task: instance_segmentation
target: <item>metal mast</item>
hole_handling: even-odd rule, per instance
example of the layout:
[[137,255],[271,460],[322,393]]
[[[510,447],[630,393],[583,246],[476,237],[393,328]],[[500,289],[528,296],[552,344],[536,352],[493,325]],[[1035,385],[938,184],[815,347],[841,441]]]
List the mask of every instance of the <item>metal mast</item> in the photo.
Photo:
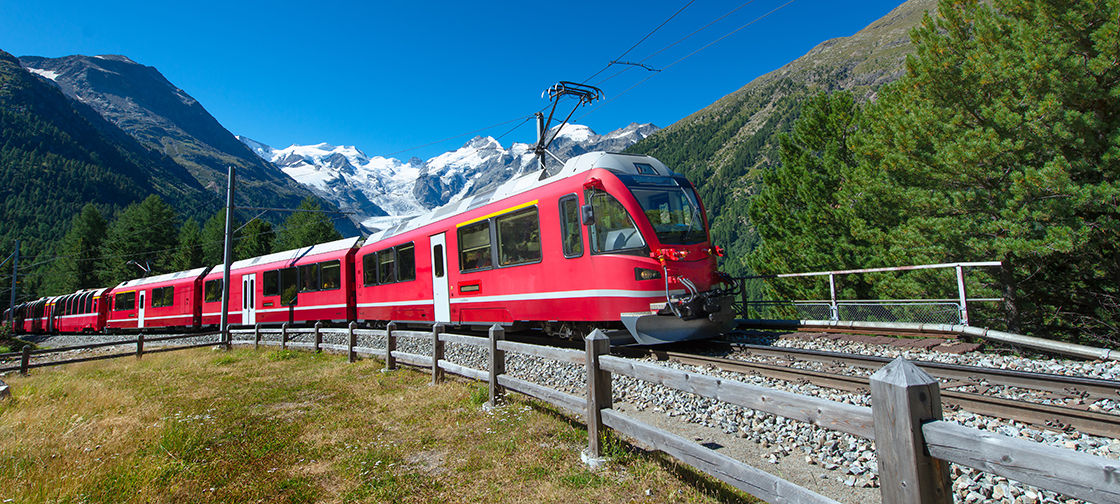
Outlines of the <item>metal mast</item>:
[[231,343],[229,328],[229,317],[230,273],[232,261],[232,216],[234,208],[234,187],[235,169],[232,165],[229,167],[228,182],[227,203],[225,215],[224,267],[222,289],[222,305],[220,322],[222,334],[222,341],[228,349]]

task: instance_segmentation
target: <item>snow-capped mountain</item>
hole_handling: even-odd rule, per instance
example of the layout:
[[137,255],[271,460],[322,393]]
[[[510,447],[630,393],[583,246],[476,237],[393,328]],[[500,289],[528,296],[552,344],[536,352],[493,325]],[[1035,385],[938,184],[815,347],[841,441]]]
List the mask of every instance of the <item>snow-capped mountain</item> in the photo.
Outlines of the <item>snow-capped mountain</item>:
[[[238,135],[240,140],[262,158],[277,165],[286,173],[321,197],[334,202],[343,210],[354,212],[365,227],[372,231],[381,230],[429,210],[491,188],[525,171],[538,169],[530,144],[515,143],[507,149],[492,137],[475,137],[459,148],[424,161],[414,157],[406,162],[394,158],[370,157],[354,146],[336,146],[325,143],[314,145],[295,145],[282,149],[277,149]],[[658,130],[653,124],[633,124],[602,136],[583,125],[566,125],[549,150],[562,159],[593,151],[620,151]],[[560,166],[553,158],[546,164],[551,170]]]

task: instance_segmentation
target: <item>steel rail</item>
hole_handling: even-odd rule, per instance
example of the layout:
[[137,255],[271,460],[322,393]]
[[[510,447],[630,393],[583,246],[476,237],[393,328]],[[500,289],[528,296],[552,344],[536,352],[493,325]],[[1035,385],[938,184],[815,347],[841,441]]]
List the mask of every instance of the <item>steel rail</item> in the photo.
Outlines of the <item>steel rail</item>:
[[[946,390],[941,390],[942,404],[948,409],[960,408],[974,413],[1019,421],[1039,427],[1062,430],[1073,428],[1087,434],[1120,438],[1120,415],[1116,415],[1000,398],[979,394]],[[867,378],[797,369],[789,367],[675,352],[630,348],[621,353],[633,355],[641,354],[652,355],[659,359],[670,359],[686,364],[717,367],[726,371],[761,375],[769,378],[801,383],[811,383],[819,386],[852,392],[867,393],[870,385]]]

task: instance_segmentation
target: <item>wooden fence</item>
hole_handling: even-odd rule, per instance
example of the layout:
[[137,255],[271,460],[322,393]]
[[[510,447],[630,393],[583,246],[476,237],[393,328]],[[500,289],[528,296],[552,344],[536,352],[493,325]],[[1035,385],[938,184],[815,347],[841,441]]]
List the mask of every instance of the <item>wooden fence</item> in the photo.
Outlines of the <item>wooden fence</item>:
[[[613,409],[611,383],[613,375],[621,375],[731,404],[874,440],[883,503],[952,503],[953,497],[948,465],[949,461],[1094,503],[1120,503],[1120,461],[943,422],[938,381],[905,359],[896,359],[870,377],[872,408],[862,407],[674,369],[652,363],[610,356],[607,335],[595,330],[586,340],[585,352],[506,341],[502,327],[493,325],[487,338],[446,333],[443,325],[436,324],[431,331],[402,331],[392,322],[385,330],[357,329],[353,323],[347,328],[264,329],[260,328],[231,330],[231,335],[252,336],[252,343],[345,352],[352,363],[358,353],[382,357],[388,370],[396,369],[398,363],[430,369],[433,383],[438,383],[446,372],[489,383],[489,406],[500,405],[507,390],[534,397],[586,418],[589,442],[582,459],[593,466],[601,462],[600,436],[605,426],[666,453],[745,492],[772,503],[832,503],[836,501],[669,432],[641,422]],[[506,354],[512,353],[586,366],[587,392],[582,398],[506,374]],[[489,370],[469,368],[444,359],[445,343],[474,346],[489,353]],[[431,356],[397,351],[398,338],[421,338],[431,343]],[[385,347],[358,347],[357,336],[384,337]],[[323,334],[346,334],[346,344],[324,343]],[[291,340],[293,335],[314,335],[313,342]],[[143,336],[136,341],[138,357],[145,352]],[[150,343],[200,335],[146,339]],[[114,342],[86,347],[117,345],[128,342]],[[280,340],[265,340],[266,335],[278,335]],[[23,367],[26,372],[28,352],[24,352]],[[65,361],[78,362],[104,356]],[[216,344],[208,343],[172,349]]]

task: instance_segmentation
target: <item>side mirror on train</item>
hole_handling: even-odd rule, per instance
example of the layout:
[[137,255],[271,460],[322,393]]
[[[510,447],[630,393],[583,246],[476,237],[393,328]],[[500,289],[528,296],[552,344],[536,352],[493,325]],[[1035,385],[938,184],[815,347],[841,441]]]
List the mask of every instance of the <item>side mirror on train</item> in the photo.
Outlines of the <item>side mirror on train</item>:
[[591,204],[586,204],[581,206],[581,218],[584,226],[589,226],[595,224],[595,220],[593,208]]

